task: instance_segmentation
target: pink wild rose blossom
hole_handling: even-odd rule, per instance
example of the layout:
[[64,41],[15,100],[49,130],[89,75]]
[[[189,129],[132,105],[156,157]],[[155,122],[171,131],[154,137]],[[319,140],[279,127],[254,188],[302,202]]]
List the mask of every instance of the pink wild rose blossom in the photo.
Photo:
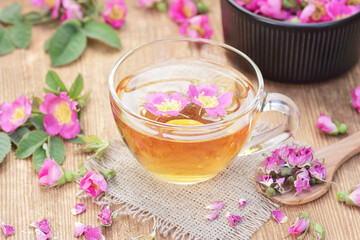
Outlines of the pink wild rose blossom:
[[80,237],[86,230],[87,229],[85,225],[80,222],[75,222],[75,229],[76,227],[74,234],[72,235],[76,238]]
[[5,225],[4,223],[0,223],[1,228],[3,233],[5,237],[15,234],[15,230],[14,227],[13,227],[9,225]]
[[157,2],[157,0],[138,0],[140,6],[143,7],[149,7],[153,5],[153,4]]
[[170,95],[169,95],[165,93],[160,92],[156,93],[152,93],[148,94],[145,98],[146,103],[144,105],[147,110],[153,114],[157,116],[164,116],[168,115],[173,116],[178,116],[180,111],[184,109],[186,105],[190,103],[190,101],[184,97],[181,93],[174,93]]
[[180,25],[180,34],[190,37],[195,38],[203,38],[207,39],[211,38],[212,34],[213,34],[213,30],[210,25],[208,16],[203,14],[195,16],[184,22]]
[[47,133],[54,136],[60,134],[63,138],[68,139],[75,138],[77,134],[79,134],[81,130],[76,109],[78,103],[75,101],[71,101],[66,92],[60,92],[59,97],[51,93],[46,94],[44,98],[44,102],[40,106],[40,111],[46,115],[44,118],[44,126]]
[[281,210],[274,210],[272,213],[272,217],[279,223],[286,223],[288,220],[288,218],[284,213],[283,214]]
[[98,215],[98,217],[100,220],[102,224],[106,225],[110,225],[112,222],[111,218],[112,214],[109,207],[110,206],[106,206]]
[[66,20],[73,19],[81,20],[83,18],[83,14],[81,10],[81,5],[76,2],[73,0],[62,0],[62,4],[64,8],[64,12],[61,17],[61,20],[60,18],[61,23],[65,22]]
[[125,18],[127,14],[127,8],[124,1],[122,0],[112,0],[114,1],[109,1],[105,3],[106,10],[105,11],[103,15],[103,17],[106,23],[107,23],[114,28],[119,28],[123,25]]
[[320,114],[320,116],[318,119],[317,124],[316,122],[316,127],[322,131],[323,132],[332,135],[337,135],[338,133],[338,129],[336,125],[332,119],[328,116],[324,114]]
[[353,91],[351,94],[351,96],[353,100],[353,105],[358,111],[360,114],[360,86],[357,86]]
[[297,194],[301,194],[303,190],[310,190],[312,189],[310,185],[310,181],[311,179],[309,173],[306,168],[303,168],[299,170],[297,174],[296,180],[294,183],[294,185],[296,189]]
[[[289,233],[293,235],[295,235],[303,233],[304,236],[308,230],[310,223],[309,219],[309,215],[305,212],[303,212],[297,217],[293,225],[291,225],[288,229]],[[299,238],[300,239],[302,236]]]
[[55,19],[59,17],[59,11],[61,4],[61,0],[30,0],[34,6],[36,6],[43,7],[47,9],[52,10],[52,12],[51,17]]
[[30,101],[30,99],[27,99],[22,95],[16,99],[13,103],[5,102],[2,103],[0,107],[0,126],[4,132],[8,132],[6,133],[12,132],[15,130],[24,123],[25,123],[27,119],[31,117],[32,107]]
[[64,172],[63,170],[54,160],[46,158],[39,172],[39,181],[42,186],[51,186],[60,185],[65,182],[64,176]]
[[107,183],[103,176],[103,175],[96,173],[92,170],[93,171],[89,171],[83,178],[80,183],[80,188],[86,192],[84,193],[86,193],[94,197],[97,197],[100,193],[105,192],[107,192]]
[[191,84],[189,87],[189,92],[188,94],[194,104],[198,105],[203,108],[205,108],[206,113],[211,117],[222,116],[226,114],[226,110],[224,108],[232,104],[233,94],[232,92],[226,92],[217,97],[218,91],[218,87],[212,84],[210,85],[200,85],[196,87],[195,85]]
[[224,203],[220,201],[216,201],[212,203],[205,207],[206,209],[215,210],[220,210],[224,207]]
[[87,226],[85,231],[84,233],[85,237],[89,240],[105,240],[104,236],[102,235],[101,230],[97,227],[93,227],[89,225],[90,226]]
[[178,23],[182,23],[184,22],[188,19],[194,17],[197,13],[197,8],[195,3],[191,0],[173,0],[170,5],[169,13],[171,18],[175,20],[174,21]]
[[234,215],[228,212],[226,215],[226,217],[229,222],[232,226],[236,226],[238,224],[235,222],[240,222],[243,218],[239,216]]
[[86,211],[87,207],[83,206],[85,205],[81,203],[77,204],[75,206],[71,211],[71,212],[73,215],[77,215],[82,213]]

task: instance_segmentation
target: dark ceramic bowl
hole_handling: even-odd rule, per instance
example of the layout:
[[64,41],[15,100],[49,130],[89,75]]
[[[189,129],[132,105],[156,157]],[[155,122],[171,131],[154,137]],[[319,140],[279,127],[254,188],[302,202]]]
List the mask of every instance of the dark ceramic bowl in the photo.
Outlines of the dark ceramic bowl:
[[279,82],[294,83],[309,83],[321,81],[334,77],[347,71],[356,63],[360,55],[360,12],[349,17],[339,20],[330,22],[309,24],[294,24],[275,20],[257,15],[250,11],[237,5],[234,0],[221,0],[222,16],[222,20],[225,42],[248,55],[259,67],[265,78]]

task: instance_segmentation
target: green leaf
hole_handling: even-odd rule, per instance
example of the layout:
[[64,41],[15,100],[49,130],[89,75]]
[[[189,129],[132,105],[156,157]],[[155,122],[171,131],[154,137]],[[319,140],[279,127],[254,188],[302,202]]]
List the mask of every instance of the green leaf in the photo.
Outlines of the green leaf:
[[49,141],[49,148],[50,158],[51,158],[60,165],[61,163],[62,165],[65,155],[66,152],[65,147],[63,141],[59,138],[58,137],[50,136]]
[[59,91],[51,90],[53,89],[43,88],[44,92],[47,93],[52,93],[56,95],[59,95]]
[[60,26],[55,33],[51,38],[49,46],[49,53],[51,58],[52,66],[56,67],[57,66],[65,65],[72,62],[81,56],[86,46],[87,41],[86,36],[79,28],[75,21],[68,21]]
[[67,93],[67,87],[66,89],[65,85],[56,72],[49,70],[46,76],[46,83],[50,88],[50,89],[54,90],[58,92],[61,91],[66,91]]
[[22,18],[21,11],[21,7],[18,3],[14,3],[9,6],[3,9],[2,10],[0,13],[0,22],[5,22],[3,23],[11,24],[19,22],[21,22]]
[[107,24],[99,22],[91,21],[87,23],[86,23],[83,28],[84,33],[89,37],[103,42],[111,46],[116,48],[121,49],[121,43],[119,38],[115,30]]
[[[67,140],[67,141],[72,143],[79,144],[86,144],[84,143],[86,142],[78,137],[74,137],[76,138],[68,139]],[[84,133],[83,132],[82,130],[80,134]]]
[[32,26],[29,22],[25,22],[23,23],[17,23],[11,28],[10,32],[10,36],[12,40],[15,45],[15,46],[26,49],[30,42],[32,34]]
[[15,47],[11,40],[8,32],[0,25],[0,55],[4,55],[11,52],[15,49]]
[[76,99],[81,93],[83,89],[84,85],[84,83],[83,78],[81,74],[78,74],[78,75],[75,80],[70,89],[69,93],[69,97],[73,99]]
[[21,159],[29,157],[32,153],[46,141],[49,135],[45,132],[40,130],[34,130],[36,131],[31,131],[26,134],[20,142],[17,149],[15,153],[16,157]]
[[40,13],[36,12],[30,12],[24,15],[23,16],[25,21],[38,21],[43,17]]
[[45,131],[44,124],[44,119],[45,115],[43,114],[41,114],[30,118],[31,123],[36,127],[36,129],[40,130]]
[[20,127],[16,129],[16,130],[9,134],[9,136],[12,142],[17,146],[18,146],[18,145],[22,139],[30,130],[28,128],[24,127]]
[[11,143],[10,139],[8,135],[4,133],[0,133],[0,163],[2,163],[2,162],[7,154],[8,154],[11,148]]
[[46,157],[46,153],[42,146],[40,146],[34,151],[33,156],[33,164],[36,170],[39,171],[41,169],[42,165],[43,164]]

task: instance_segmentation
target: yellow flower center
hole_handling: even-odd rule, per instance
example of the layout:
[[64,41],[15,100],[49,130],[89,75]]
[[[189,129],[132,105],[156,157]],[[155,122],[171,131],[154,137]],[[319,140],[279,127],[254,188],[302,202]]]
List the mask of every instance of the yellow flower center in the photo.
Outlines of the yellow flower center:
[[204,92],[203,92],[197,97],[195,97],[195,100],[201,103],[202,103],[204,108],[212,108],[218,106],[219,104],[216,97],[204,96]]
[[16,108],[11,118],[12,118],[11,121],[11,123],[17,122],[17,121],[26,117],[25,109],[23,108]]
[[167,99],[160,104],[154,104],[154,105],[158,110],[163,112],[172,111],[179,111],[181,107],[181,102],[173,99],[170,101]]
[[347,5],[356,5],[360,4],[360,0],[348,0],[347,3]]
[[185,16],[187,17],[191,17],[192,16],[192,12],[190,8],[186,5],[184,5],[183,9],[182,9]]
[[191,25],[190,24],[189,29],[194,30],[196,30],[198,34],[198,35],[203,37],[205,34],[205,32],[203,28],[200,27],[202,26],[196,25]]
[[123,18],[124,14],[124,10],[115,5],[112,9],[110,14],[109,17],[112,20],[121,20]]
[[55,107],[54,116],[57,120],[60,126],[61,125],[71,123],[71,119],[72,113],[69,104],[62,102]]
[[45,4],[51,8],[55,7],[56,3],[55,0],[45,0]]

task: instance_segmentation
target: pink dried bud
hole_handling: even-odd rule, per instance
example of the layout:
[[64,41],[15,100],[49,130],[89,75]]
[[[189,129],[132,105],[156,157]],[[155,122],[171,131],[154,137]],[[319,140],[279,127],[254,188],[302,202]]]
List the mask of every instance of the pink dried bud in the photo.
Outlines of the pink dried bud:
[[284,214],[283,214],[281,210],[274,210],[272,213],[272,217],[279,223],[286,223],[288,221],[288,217]]
[[205,219],[211,220],[211,221],[217,218],[218,218],[219,214],[220,213],[215,212],[213,213],[211,213],[205,216]]
[[317,124],[316,122],[316,127],[323,132],[330,135],[338,135],[339,131],[337,125],[336,127],[335,121],[332,120],[332,118],[324,114],[320,114],[320,116],[318,119]]
[[360,184],[358,185],[350,190],[351,191],[345,192],[347,191],[338,192],[337,195],[338,199],[342,202],[344,202],[349,205],[352,205],[360,207]]
[[15,232],[14,227],[10,226],[11,225],[6,225],[3,223],[0,224],[1,226],[1,228],[3,233],[5,237],[15,234]]
[[226,217],[231,225],[234,226],[238,225],[237,224],[236,222],[240,222],[242,219],[242,217],[234,215],[228,212],[226,215]]
[[238,203],[240,208],[241,207],[242,207],[246,205],[247,201],[246,199],[242,198],[241,198]]
[[320,240],[325,239],[325,234],[324,227],[320,224],[317,222],[315,222],[313,229],[314,227],[314,240]]
[[311,164],[311,166],[309,170],[310,175],[318,181],[316,182],[323,182],[325,180],[326,176],[326,168],[322,165],[321,161],[320,163],[317,159]]
[[294,235],[303,233],[302,234],[298,239],[300,239],[304,237],[307,232],[309,228],[310,223],[309,219],[309,215],[305,212],[303,212],[297,217],[293,225],[290,226],[288,230],[290,234]]
[[297,174],[296,181],[294,182],[294,186],[296,189],[297,194],[301,194],[303,190],[310,190],[312,189],[310,185],[310,183],[311,179],[308,170],[305,168],[300,169]]
[[76,229],[73,235],[76,239],[77,238],[82,235],[85,231],[86,230],[86,226],[80,222],[75,222],[75,227]]
[[206,207],[205,207],[206,209],[215,210],[221,210],[223,208],[224,204],[224,203],[220,201],[216,201],[212,203]]
[[77,215],[82,213],[87,210],[85,209],[88,208],[83,205],[85,204],[80,203],[78,204],[74,205],[76,206],[71,210],[71,212],[73,215]]

